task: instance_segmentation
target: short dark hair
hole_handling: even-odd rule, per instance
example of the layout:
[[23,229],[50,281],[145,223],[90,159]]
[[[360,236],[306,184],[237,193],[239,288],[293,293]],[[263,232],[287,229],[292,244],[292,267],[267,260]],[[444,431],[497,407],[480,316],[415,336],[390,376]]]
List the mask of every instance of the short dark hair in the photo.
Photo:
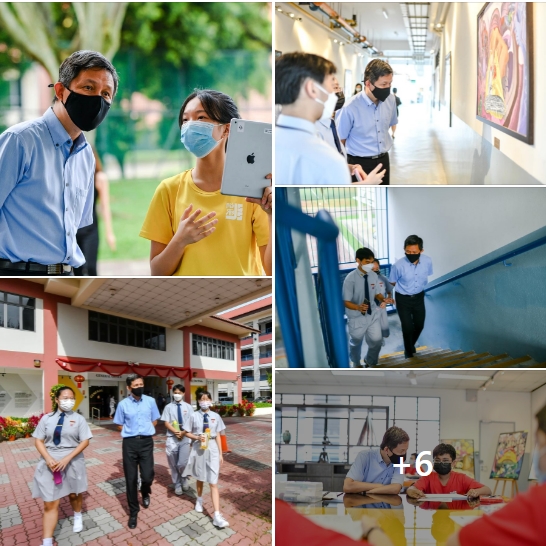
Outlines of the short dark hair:
[[357,249],[355,256],[355,258],[360,260],[365,259],[374,258],[374,254],[372,250],[368,248],[365,247]]
[[407,433],[402,429],[398,427],[394,426],[388,429],[385,433],[382,441],[380,445],[381,450],[386,448],[384,447],[388,447],[391,451],[399,445],[399,444],[404,443],[409,441],[409,437]]
[[376,258],[374,258],[374,263],[377,263],[380,267],[380,263],[378,259]]
[[452,461],[456,461],[455,460],[457,456],[455,448],[449,444],[442,443],[434,448],[433,453],[433,458],[439,457],[439,456],[447,454],[451,457]]
[[135,373],[128,375],[128,377],[126,379],[126,383],[128,387],[131,387],[132,382],[133,382],[138,379],[143,379],[143,377],[141,375]]
[[177,384],[172,387],[172,392],[176,391],[174,390],[179,390],[183,393],[185,393],[185,389],[184,385],[180,384]]
[[335,74],[337,71],[336,66],[330,61],[320,56],[312,54],[299,52],[295,52],[282,55],[275,60],[275,103],[282,105],[294,103],[298,97],[303,83],[306,78],[310,78],[322,84],[327,75]]
[[179,112],[179,128],[182,128],[183,115],[188,103],[195,98],[199,99],[207,115],[213,120],[223,124],[229,124],[232,119],[240,119],[241,117],[237,107],[233,99],[228,95],[219,91],[208,89],[195,89],[185,100]]
[[207,396],[212,400],[212,396],[211,395],[208,391],[204,390],[203,390],[199,392],[196,397],[197,401],[201,400],[202,397],[206,395]]
[[546,433],[546,404],[544,407],[537,412],[535,416],[538,422],[538,427],[542,432]]
[[386,62],[380,59],[373,59],[366,67],[364,74],[364,82],[369,80],[373,85],[380,77],[388,75],[393,74],[393,70],[391,66]]
[[[71,83],[78,75],[81,71],[89,69],[104,69],[109,71],[112,76],[114,83],[114,90],[113,97],[117,93],[119,77],[114,66],[108,59],[98,52],[87,50],[81,50],[73,53],[63,61],[59,69],[59,74],[58,81],[62,83],[65,87],[69,88]],[[53,102],[58,99],[55,95]]]
[[423,239],[416,235],[409,235],[405,240],[404,244],[404,248],[408,247],[406,246],[418,245],[419,249],[423,251]]
[[411,456],[415,456],[413,457],[417,458],[418,454],[419,453],[412,453]]

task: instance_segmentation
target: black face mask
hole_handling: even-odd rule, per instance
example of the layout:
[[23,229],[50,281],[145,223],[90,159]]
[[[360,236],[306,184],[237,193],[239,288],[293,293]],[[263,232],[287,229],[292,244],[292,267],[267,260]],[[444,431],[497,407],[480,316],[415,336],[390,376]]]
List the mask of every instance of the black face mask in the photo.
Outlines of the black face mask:
[[338,96],[338,100],[335,107],[335,111],[337,111],[342,108],[345,102],[344,92],[340,92],[335,94]]
[[71,93],[63,104],[72,122],[82,131],[90,131],[98,127],[107,115],[111,105],[102,96],[96,95],[86,95],[77,93],[67,88]]
[[414,263],[418,261],[420,257],[420,254],[407,254],[407,253],[405,254],[408,260],[412,263]]
[[446,475],[450,473],[452,469],[452,467],[451,463],[441,462],[436,462],[438,463],[434,463],[433,467],[434,471],[440,475]]
[[371,91],[375,98],[376,98],[382,102],[386,100],[390,93],[391,88],[390,87],[386,88],[382,88],[374,87],[373,91]]
[[143,393],[144,387],[138,387],[136,388],[132,388],[131,391],[134,396],[141,397]]
[[400,458],[404,459],[404,456],[402,455],[397,455],[393,453],[389,458],[392,464],[399,464],[400,462]]

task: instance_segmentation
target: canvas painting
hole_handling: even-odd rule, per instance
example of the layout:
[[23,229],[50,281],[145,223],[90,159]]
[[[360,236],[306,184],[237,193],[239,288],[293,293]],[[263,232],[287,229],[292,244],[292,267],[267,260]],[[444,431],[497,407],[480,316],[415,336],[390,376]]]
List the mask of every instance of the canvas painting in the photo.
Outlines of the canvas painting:
[[454,468],[454,471],[465,474],[471,478],[475,479],[474,454],[474,441],[471,439],[451,439],[445,440],[445,439],[440,442],[451,445],[455,448],[457,455]]
[[518,479],[521,471],[527,436],[527,431],[521,431],[517,432],[505,433],[500,434],[493,465],[491,470],[490,479]]
[[501,3],[494,2],[485,4],[478,16],[478,36],[477,117],[486,123],[529,144],[533,144],[533,101],[532,93],[533,85],[532,58],[533,36],[533,4],[524,2],[516,3]]

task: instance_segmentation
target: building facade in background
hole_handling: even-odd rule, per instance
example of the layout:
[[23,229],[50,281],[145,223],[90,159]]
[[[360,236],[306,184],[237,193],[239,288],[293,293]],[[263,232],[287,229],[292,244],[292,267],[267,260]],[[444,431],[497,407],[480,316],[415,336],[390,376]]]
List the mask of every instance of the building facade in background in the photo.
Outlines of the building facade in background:
[[[195,403],[195,392],[199,387],[207,388],[216,402],[228,396],[237,404],[243,397],[241,345],[249,336],[260,335],[259,330],[223,316],[208,315],[205,300],[208,296],[206,288],[195,288],[195,280],[186,292],[172,290],[181,286],[166,278],[164,288],[155,281],[132,279],[85,280],[23,279],[0,279],[0,415],[21,417],[50,410],[49,390],[60,381],[70,386],[76,391],[76,409],[87,418],[109,416],[111,396],[118,402],[127,395],[125,379],[130,372],[139,371],[144,375],[145,391],[152,396],[169,395],[168,382],[181,383],[186,387],[186,399]],[[192,313],[199,317],[194,324],[179,325],[181,318]]]

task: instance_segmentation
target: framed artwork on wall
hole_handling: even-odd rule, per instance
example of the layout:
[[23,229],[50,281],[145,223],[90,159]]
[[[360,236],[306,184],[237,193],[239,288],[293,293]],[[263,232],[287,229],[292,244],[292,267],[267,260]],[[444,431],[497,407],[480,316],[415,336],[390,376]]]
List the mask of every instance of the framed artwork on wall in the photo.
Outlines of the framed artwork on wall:
[[478,15],[477,82],[477,119],[529,144],[533,143],[533,3],[529,2],[503,3],[492,2],[486,3]]
[[441,440],[442,443],[451,445],[455,448],[457,456],[455,461],[455,465],[453,469],[456,472],[462,473],[473,479],[475,478],[474,455],[474,441],[471,439],[451,439],[445,440]]

